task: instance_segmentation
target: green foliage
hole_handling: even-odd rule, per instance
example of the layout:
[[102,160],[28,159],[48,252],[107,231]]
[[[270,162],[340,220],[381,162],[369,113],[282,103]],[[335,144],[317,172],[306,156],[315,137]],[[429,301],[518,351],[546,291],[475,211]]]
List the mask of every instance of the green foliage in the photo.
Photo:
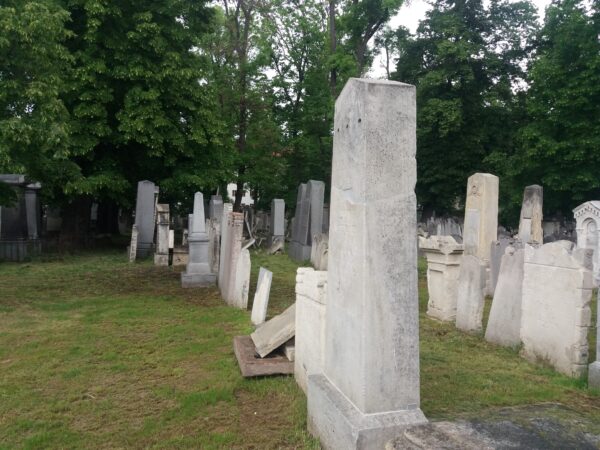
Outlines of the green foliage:
[[527,110],[530,121],[520,132],[522,150],[507,160],[507,172],[517,180],[534,181],[544,186],[545,209],[549,211],[561,211],[567,214],[577,205],[600,195],[600,97],[600,7],[596,1],[592,10],[587,9],[583,1],[566,0],[554,2],[547,10],[544,26],[540,33],[538,54],[530,68],[531,86],[527,96]]
[[525,76],[522,67],[531,53],[530,36],[536,25],[535,8],[528,2],[492,1],[488,9],[479,1],[438,0],[419,27],[416,37],[407,36],[405,30],[399,30],[398,43],[400,54],[394,79],[415,84],[417,88],[418,119],[418,176],[417,193],[419,201],[425,211],[448,212],[459,206],[464,197],[465,183],[468,176],[477,171],[487,171],[494,167],[488,158],[495,153],[512,153],[516,131],[523,113],[520,91]]
[[49,180],[60,175],[64,169],[65,159],[69,154],[69,114],[61,98],[67,88],[67,79],[72,59],[64,44],[70,33],[64,28],[69,14],[50,1],[13,1],[1,0],[0,5],[0,115],[0,173],[27,173],[32,179]]

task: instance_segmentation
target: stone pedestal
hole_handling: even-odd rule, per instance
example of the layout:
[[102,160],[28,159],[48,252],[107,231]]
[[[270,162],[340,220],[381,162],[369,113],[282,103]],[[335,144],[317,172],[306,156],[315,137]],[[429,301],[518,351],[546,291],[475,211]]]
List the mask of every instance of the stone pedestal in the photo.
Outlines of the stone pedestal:
[[433,236],[429,238],[419,238],[419,247],[425,255],[428,264],[427,275],[428,292],[429,296],[427,314],[431,317],[443,321],[454,321],[456,317],[457,291],[460,267],[463,251],[463,245],[459,244],[450,236]]
[[[407,425],[427,422],[420,409],[418,304],[415,182],[416,178],[416,99],[414,86],[388,81],[350,79],[337,99],[335,113],[329,244],[324,373],[308,376],[308,429],[318,437],[325,449],[368,449],[381,448]],[[410,230],[402,238],[398,239],[398,230]]]
[[203,196],[202,192],[196,192],[194,199],[194,212],[189,232],[188,239],[189,254],[187,267],[185,272],[181,274],[182,287],[186,288],[193,287],[206,287],[214,285],[216,281],[216,273],[212,273],[210,265],[209,240],[205,227],[204,207]]

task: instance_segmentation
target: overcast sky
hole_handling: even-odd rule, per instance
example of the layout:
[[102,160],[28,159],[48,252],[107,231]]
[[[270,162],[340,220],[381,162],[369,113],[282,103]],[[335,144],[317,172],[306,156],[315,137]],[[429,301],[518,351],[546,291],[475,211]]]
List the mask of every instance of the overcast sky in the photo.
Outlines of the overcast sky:
[[[401,9],[397,15],[390,20],[389,27],[393,29],[401,25],[406,26],[413,34],[416,30],[420,20],[424,19],[427,11],[431,7],[423,0],[409,0]],[[368,75],[375,78],[384,77],[385,75],[385,71],[382,65],[382,59],[377,57]],[[545,9],[551,0],[531,0],[538,7],[540,19],[543,18]]]

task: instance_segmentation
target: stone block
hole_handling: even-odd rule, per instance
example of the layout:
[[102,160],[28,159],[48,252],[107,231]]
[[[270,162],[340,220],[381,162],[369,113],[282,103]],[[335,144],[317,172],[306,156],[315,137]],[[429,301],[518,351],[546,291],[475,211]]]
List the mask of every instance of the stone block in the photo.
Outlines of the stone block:
[[584,311],[591,306],[592,287],[589,282],[591,270],[591,250],[575,249],[574,244],[568,241],[556,241],[537,248],[526,244],[524,251],[524,269],[521,332],[524,356],[531,360],[541,360],[552,365],[558,371],[572,377],[580,377],[585,373],[588,350],[587,334],[591,323],[585,319],[592,316]]
[[235,281],[233,285],[233,290],[229,299],[229,304],[240,309],[247,309],[250,284],[251,262],[250,252],[247,249],[243,248],[237,261],[235,272]]
[[255,325],[260,325],[265,322],[266,318],[273,273],[265,268],[261,267],[259,271],[259,275],[255,294],[253,302],[251,317],[251,322]]
[[276,316],[270,320],[266,322],[250,335],[256,347],[256,353],[263,358],[295,336],[295,303],[281,314]]
[[296,348],[294,373],[296,381],[305,393],[307,392],[307,381],[308,375],[323,372],[325,336],[327,271],[315,271],[313,268],[302,268],[297,269],[296,284],[296,307],[295,344]]
[[158,204],[156,210],[156,227],[157,231],[156,236],[156,249],[154,257],[154,264],[158,266],[169,266],[169,238],[170,216],[170,209],[168,204]]
[[485,295],[485,281],[486,277],[485,265],[480,259],[473,255],[464,255],[462,259],[460,268],[458,286],[456,318],[456,327],[461,330],[467,332],[478,332],[482,330],[482,324]]
[[287,375],[293,373],[293,363],[283,354],[276,352],[265,358],[257,357],[254,344],[252,340],[249,336],[236,336],[233,341],[234,345],[234,352],[243,377],[247,378],[252,377],[274,375]]
[[[324,373],[308,377],[308,429],[318,436],[324,448],[379,448],[405,425],[426,421],[420,409],[417,268],[417,249],[416,230],[416,199],[414,191],[416,180],[416,94],[414,86],[396,82],[350,78],[338,98],[335,108],[330,216]],[[399,230],[410,230],[398,239]]]
[[498,284],[493,299],[485,334],[485,339],[490,342],[505,346],[513,347],[521,344],[520,334],[522,301],[522,288],[524,272],[524,250],[512,247],[507,248],[502,260]]
[[427,238],[419,237],[419,247],[426,257],[428,265],[427,272],[428,297],[429,295],[427,314],[431,317],[443,321],[454,321],[456,317],[457,294],[459,273],[463,250],[462,244],[458,244],[455,239],[450,236],[434,236]]
[[156,199],[158,193],[158,189],[153,182],[145,180],[138,182],[137,193],[135,217],[135,224],[138,230],[138,241],[137,258],[144,258],[150,255],[153,245],[154,240]]

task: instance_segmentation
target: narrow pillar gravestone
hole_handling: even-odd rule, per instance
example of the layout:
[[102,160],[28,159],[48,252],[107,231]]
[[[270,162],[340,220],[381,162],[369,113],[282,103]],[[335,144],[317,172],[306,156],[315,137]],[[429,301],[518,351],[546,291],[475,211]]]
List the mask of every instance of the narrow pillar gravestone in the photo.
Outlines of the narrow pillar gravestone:
[[473,255],[465,255],[462,259],[460,269],[458,287],[456,318],[456,327],[461,330],[467,332],[481,332],[483,315],[485,295],[485,266],[480,259]]
[[289,254],[291,258],[297,261],[305,261],[310,259],[312,237],[314,233],[322,233],[323,225],[323,211],[325,184],[321,181],[310,180],[305,184],[299,185],[295,219],[293,222],[292,239],[289,247]]
[[252,308],[251,319],[252,324],[258,326],[265,322],[267,314],[268,305],[273,273],[265,268],[261,267],[259,271],[259,275]]
[[468,181],[463,234],[464,254],[476,256],[486,264],[489,264],[490,256],[491,243],[497,239],[498,194],[499,180],[497,176],[484,173],[477,173],[469,177]]
[[516,243],[520,247],[520,241],[513,238],[501,237],[499,239],[491,243],[490,256],[490,286],[489,295],[494,296],[500,272],[501,263],[507,247]]
[[592,251],[575,247],[572,242],[563,240],[549,243],[537,248],[529,245],[525,245],[521,330],[524,356],[531,360],[540,360],[566,375],[574,377],[582,377],[588,369],[588,332],[591,325],[591,303],[593,286],[591,269],[592,265]]
[[271,203],[270,226],[270,230],[267,244],[270,248],[276,243],[285,239],[285,203],[283,199],[273,199]]
[[463,250],[463,246],[450,236],[432,236],[428,238],[419,237],[419,247],[427,259],[427,270],[428,302],[427,315],[442,321],[454,321],[456,318],[457,296],[458,283]]
[[218,281],[218,285],[222,293],[226,275],[225,271],[226,267],[226,255],[228,255],[229,249],[228,223],[230,215],[232,212],[233,208],[231,203],[225,203],[223,209],[222,218],[220,224],[220,239],[219,258]]
[[154,240],[155,220],[156,193],[157,188],[153,182],[145,180],[138,182],[135,217],[135,221],[138,231],[138,241],[137,258],[143,258],[149,256],[152,250]]
[[137,248],[138,236],[138,232],[137,225],[134,224],[132,227],[132,231],[130,244],[129,251],[129,262],[131,263],[135,262],[136,258]]
[[205,223],[203,193],[197,192],[194,197],[194,212],[191,225],[189,229],[188,242],[189,251],[188,260],[186,271],[181,274],[182,287],[186,288],[191,287],[205,287],[213,285],[216,280],[216,274],[211,271],[209,249],[209,242]]
[[543,188],[538,185],[533,185],[525,187],[522,206],[520,217],[519,228],[519,239],[524,243],[532,243],[543,244],[543,230],[542,226],[543,216]]
[[597,334],[596,345],[596,360],[590,364],[588,372],[588,387],[596,389],[600,389],[600,301],[598,301],[600,298],[600,291],[597,298],[597,304],[596,312],[597,316],[596,321],[596,330]]
[[329,241],[329,254],[324,368],[322,374],[308,375],[308,429],[319,438],[325,449],[367,449],[382,448],[408,425],[427,422],[420,408],[418,301],[417,280],[417,233],[408,233],[398,240],[398,230],[416,230],[416,199],[414,191],[416,180],[416,98],[414,86],[396,82],[350,78],[336,102],[335,113]]
[[524,251],[519,241],[516,246],[508,246],[501,260],[501,266],[485,333],[485,339],[490,342],[505,346],[512,347],[518,346],[521,342],[520,334],[522,301],[522,288],[524,272]]
[[576,222],[577,244],[578,248],[593,250],[593,276],[595,286],[600,286],[600,241],[599,237],[600,227],[600,201],[589,201],[580,205],[573,210]]
[[169,211],[169,204],[157,204],[157,236],[156,251],[154,257],[154,264],[160,266],[169,266],[169,228],[170,224]]
[[238,274],[238,262],[242,256],[242,249],[244,218],[244,213],[230,212],[227,217],[226,229],[224,231],[222,238],[222,244],[223,252],[221,253],[219,286],[222,297],[226,303],[232,306],[241,306],[242,301],[239,296],[244,293],[235,289],[240,285],[236,278]]

